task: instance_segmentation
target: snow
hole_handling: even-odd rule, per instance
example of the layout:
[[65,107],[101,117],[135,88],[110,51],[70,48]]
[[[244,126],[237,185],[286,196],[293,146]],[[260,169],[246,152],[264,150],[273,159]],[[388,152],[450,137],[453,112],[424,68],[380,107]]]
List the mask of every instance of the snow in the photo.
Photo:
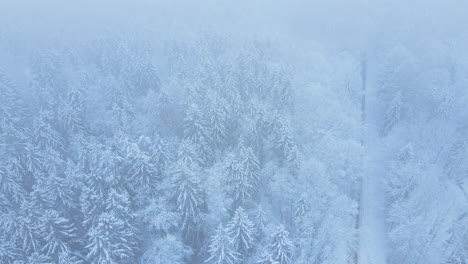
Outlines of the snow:
[[379,147],[378,142],[375,138],[375,132],[369,134],[367,143],[369,147],[367,147],[367,154],[364,163],[364,171],[362,187],[361,210],[360,238],[359,261],[360,264],[382,264],[386,263],[386,234],[384,208],[384,193],[383,189],[382,176],[385,172],[381,166],[382,161],[379,161]]
[[367,87],[366,96],[366,123],[364,127],[363,140],[366,156],[365,154],[364,162],[360,208],[359,252],[358,259],[358,264],[385,264],[387,252],[386,235],[387,233],[385,223],[383,177],[385,173],[385,168],[383,166],[386,162],[383,156],[384,151],[381,142],[377,124],[376,123],[377,118],[375,108],[377,103],[376,96],[371,87]]

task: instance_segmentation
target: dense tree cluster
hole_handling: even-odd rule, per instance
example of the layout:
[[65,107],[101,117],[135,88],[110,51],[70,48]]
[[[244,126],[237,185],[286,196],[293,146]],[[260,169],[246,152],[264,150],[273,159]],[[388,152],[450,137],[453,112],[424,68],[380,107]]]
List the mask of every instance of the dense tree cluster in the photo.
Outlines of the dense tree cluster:
[[[208,37],[196,46],[190,40],[165,42],[162,53],[157,53],[142,37],[110,35],[90,42],[83,47],[56,49],[32,54],[26,66],[30,74],[26,87],[17,87],[5,73],[0,76],[1,152],[0,181],[2,214],[0,258],[3,263],[166,263],[224,263],[257,262],[261,249],[269,250],[273,258],[288,264],[293,252],[290,242],[283,253],[279,248],[286,238],[268,238],[269,226],[276,223],[275,205],[266,197],[272,186],[265,186],[275,174],[297,176],[301,168],[301,155],[290,125],[294,92],[292,75],[284,69],[270,66],[277,59],[261,42],[244,44]],[[212,189],[211,182],[218,180],[220,188]],[[269,208],[269,214],[259,205],[260,201]],[[239,45],[240,49],[226,49],[231,44]],[[26,96],[20,89],[32,92]],[[272,164],[282,164],[276,168],[271,168]]]
[[[57,46],[28,54],[23,66],[28,69],[21,81],[9,71],[0,73],[0,263],[71,263],[111,264],[139,263],[290,264],[351,263],[357,251],[360,192],[365,153],[361,100],[364,81],[361,66],[353,53],[326,59],[311,53],[302,53],[296,68],[291,67],[289,59],[267,41],[255,40],[243,42],[214,34],[162,40],[136,34],[110,34],[75,45]],[[399,45],[388,52],[370,84],[378,88],[377,130],[385,148],[382,158],[387,174],[383,175],[388,223],[389,259],[394,263],[466,263],[468,241],[466,176],[468,169],[468,144],[466,114],[455,111],[467,97],[466,80],[452,72],[458,67],[450,58],[447,64],[424,60],[424,54],[415,54]],[[430,199],[431,194],[441,195],[438,199]]]

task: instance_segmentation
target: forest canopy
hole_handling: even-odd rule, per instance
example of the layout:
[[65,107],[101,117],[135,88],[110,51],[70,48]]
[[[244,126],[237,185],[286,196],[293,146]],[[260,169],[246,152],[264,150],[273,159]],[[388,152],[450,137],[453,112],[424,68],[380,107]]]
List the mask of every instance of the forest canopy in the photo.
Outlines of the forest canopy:
[[30,1],[0,2],[0,263],[25,264],[203,263],[224,264],[365,264],[468,264],[468,59],[467,4],[462,1],[345,1],[341,0],[165,1]]

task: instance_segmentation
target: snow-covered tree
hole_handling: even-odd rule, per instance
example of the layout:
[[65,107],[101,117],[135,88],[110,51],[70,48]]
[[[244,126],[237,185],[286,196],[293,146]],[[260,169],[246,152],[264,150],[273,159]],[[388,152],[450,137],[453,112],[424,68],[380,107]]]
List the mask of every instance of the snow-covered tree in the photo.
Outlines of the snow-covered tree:
[[53,201],[55,205],[55,208],[62,212],[68,212],[77,207],[73,198],[75,194],[72,188],[73,184],[67,178],[58,176],[57,174],[51,173],[47,180],[47,184],[46,186],[47,190],[46,195],[48,200]]
[[26,255],[31,253],[40,251],[41,241],[42,236],[40,228],[40,222],[41,212],[40,208],[35,208],[29,200],[22,201],[20,208],[19,215],[16,219],[16,225],[15,236],[19,241],[21,245],[21,249]]
[[270,244],[270,248],[274,260],[278,261],[279,264],[288,264],[292,263],[291,261],[293,250],[293,245],[289,237],[289,233],[283,226],[279,226],[272,235]]
[[0,190],[5,196],[7,198],[11,201],[17,203],[21,202],[21,200],[23,196],[24,191],[19,181],[18,177],[13,174],[8,168],[4,166],[2,168],[0,165]]
[[83,91],[74,87],[68,92],[66,100],[61,104],[58,117],[61,127],[66,133],[70,135],[74,133],[82,132],[86,129],[85,124],[85,112],[86,108],[84,99],[84,95]]
[[55,263],[51,260],[51,258],[46,255],[41,254],[37,252],[33,252],[29,257],[28,255],[26,263],[31,264],[51,264]]
[[253,193],[254,187],[247,174],[244,166],[239,160],[232,156],[228,156],[225,164],[226,180],[228,191],[233,196],[234,200],[241,202],[250,197]]
[[18,253],[15,247],[14,243],[13,243],[2,238],[0,240],[0,261],[3,263],[12,263],[15,258],[16,258]]
[[39,116],[34,120],[33,129],[33,142],[43,151],[47,151],[50,149],[59,150],[63,147],[63,143],[59,133],[51,125],[52,112],[47,111],[43,111],[39,113]]
[[69,264],[83,264],[84,262],[77,257],[78,256],[75,256],[71,253],[61,253],[59,254],[58,263]]
[[128,174],[133,184],[137,187],[150,193],[154,193],[156,190],[157,184],[160,177],[159,177],[157,169],[150,156],[143,151],[136,147],[136,150],[131,152],[127,157],[128,167]]
[[262,205],[260,204],[257,209],[256,212],[254,220],[255,227],[259,236],[263,235],[264,231],[265,233],[266,219],[266,213],[264,210]]
[[216,264],[235,264],[239,262],[240,258],[239,254],[233,248],[232,242],[230,238],[226,229],[220,224],[215,231],[216,232],[211,238],[208,251],[209,257],[205,262]]
[[191,143],[195,145],[197,152],[201,159],[204,165],[209,165],[212,161],[214,157],[212,150],[209,143],[209,131],[207,123],[204,118],[200,109],[196,105],[192,105],[188,108],[184,122],[184,135]]
[[298,150],[296,145],[293,140],[289,127],[285,125],[281,125],[280,129],[277,132],[277,148],[279,157],[281,162],[286,165],[294,171],[300,166],[300,159]]
[[289,170],[291,174],[297,176],[297,175],[299,172],[301,166],[302,160],[301,155],[296,145],[293,145],[289,151],[287,157],[287,165]]
[[382,132],[386,136],[399,121],[400,121],[403,109],[402,110],[403,106],[402,96],[401,92],[397,92],[397,93],[388,106],[388,107],[385,113],[385,117],[384,126]]
[[152,159],[157,168],[159,172],[165,172],[170,164],[172,160],[171,154],[170,154],[168,145],[164,139],[160,137],[155,138],[155,143],[151,150],[153,150]]
[[181,219],[180,214],[171,210],[165,198],[161,197],[159,198],[154,198],[150,201],[148,203],[146,207],[138,211],[136,214],[140,222],[144,224],[145,234],[148,233],[157,238],[164,237],[172,231],[177,230]]
[[253,246],[254,239],[256,235],[256,230],[253,223],[249,218],[242,207],[238,207],[234,213],[234,215],[230,221],[227,226],[227,230],[232,239],[235,248],[244,258],[249,251]]
[[131,203],[125,190],[119,190],[111,189],[108,194],[107,198],[105,202],[105,211],[109,213],[124,222],[125,230],[128,235],[127,240],[128,244],[136,243],[136,229],[134,226],[135,215],[132,212]]
[[279,264],[279,262],[275,260],[271,254],[267,252],[266,252],[264,253],[263,253],[261,257],[260,257],[256,263],[259,264]]
[[253,148],[247,147],[241,154],[242,164],[243,166],[248,180],[251,184],[253,188],[256,188],[258,184],[260,176],[259,174],[260,168],[259,162],[257,157],[252,149]]
[[195,242],[197,238],[199,217],[200,212],[204,209],[204,195],[200,185],[200,181],[193,171],[183,165],[175,171],[176,182],[174,186],[174,190],[173,195],[176,201],[177,210],[182,216],[181,229],[186,239],[191,242]]
[[162,264],[166,263],[183,264],[187,262],[192,253],[189,247],[185,245],[173,235],[168,235],[168,236],[155,240],[148,250],[143,254],[142,259],[142,264]]
[[196,151],[195,147],[187,140],[182,140],[178,148],[177,153],[177,160],[189,166],[200,163]]
[[228,137],[226,129],[226,110],[223,103],[219,103],[221,104],[214,105],[210,112],[209,129],[210,127],[210,138],[213,143],[214,147],[222,150],[227,144],[227,139]]
[[121,261],[129,261],[134,256],[133,247],[130,241],[132,235],[126,226],[124,222],[113,215],[108,213],[102,213],[100,216],[96,224],[89,231],[87,235],[89,243],[85,246],[88,250],[87,257],[88,263],[99,264],[109,264],[118,263]]
[[72,223],[68,219],[61,217],[57,211],[53,210],[46,211],[44,216],[41,217],[41,235],[45,240],[45,244],[42,249],[46,254],[48,256],[56,256],[53,258],[58,258],[58,253],[69,252],[71,249],[71,244],[70,244],[76,235],[76,229]]
[[82,225],[88,228],[96,223],[105,205],[104,203],[105,197],[102,196],[104,195],[94,188],[84,187],[81,192],[79,199],[80,206],[80,210],[83,216]]

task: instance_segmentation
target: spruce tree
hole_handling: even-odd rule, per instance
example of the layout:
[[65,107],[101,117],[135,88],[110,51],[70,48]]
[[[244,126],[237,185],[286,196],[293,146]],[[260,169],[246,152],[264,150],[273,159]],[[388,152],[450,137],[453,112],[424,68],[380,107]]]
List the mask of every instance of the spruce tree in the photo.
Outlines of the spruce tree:
[[160,173],[162,172],[166,172],[167,169],[170,164],[172,159],[169,151],[169,147],[167,143],[164,139],[159,136],[157,137],[156,137],[154,146],[152,148],[153,153],[151,158],[153,161],[157,169]]
[[195,242],[197,236],[198,230],[199,215],[204,206],[204,199],[199,178],[188,168],[182,165],[175,172],[176,181],[174,188],[173,197],[175,198],[177,210],[182,216],[181,229],[186,239],[190,242]]
[[121,261],[129,261],[134,254],[131,242],[132,233],[126,227],[124,222],[112,214],[110,213],[102,213],[99,218],[96,224],[89,230],[87,235],[88,239],[88,243],[85,247],[88,249],[87,258],[88,262],[94,264],[109,264],[118,263]]
[[158,181],[160,178],[158,174],[158,170],[148,154],[138,148],[127,156],[128,168],[129,166],[128,173],[132,182],[132,185],[151,194],[155,193]]
[[280,264],[290,264],[293,251],[293,245],[289,237],[289,232],[285,230],[284,226],[279,226],[275,232],[273,233],[272,238],[270,245],[270,249],[272,253],[273,258]]
[[196,105],[191,105],[187,111],[186,117],[184,121],[184,134],[185,138],[189,140],[196,148],[202,162],[204,166],[210,165],[214,158],[212,150],[209,144],[209,131],[207,127],[206,121],[204,119],[200,110]]
[[53,210],[47,210],[44,216],[41,217],[41,236],[45,239],[45,244],[41,251],[45,251],[47,256],[54,256],[55,259],[57,259],[59,253],[68,252],[71,250],[71,244],[70,244],[76,235],[76,229],[72,223],[68,219],[61,217],[57,211]]
[[250,220],[242,207],[239,207],[235,212],[233,217],[227,226],[227,230],[229,234],[232,238],[233,244],[236,250],[245,257],[249,251],[253,246],[254,239],[256,234],[256,230],[252,221]]
[[243,166],[248,180],[254,189],[256,189],[259,181],[259,176],[260,166],[257,157],[252,149],[253,148],[248,147],[243,151],[241,159],[242,159]]
[[226,177],[226,181],[228,189],[228,192],[232,195],[234,200],[238,202],[242,202],[248,198],[250,198],[254,190],[254,187],[248,176],[244,166],[238,159],[232,156],[228,156],[225,166]]
[[264,210],[262,205],[260,204],[257,209],[256,212],[254,220],[255,227],[257,231],[260,238],[261,240],[261,237],[264,233],[265,231],[266,219],[266,213]]
[[217,149],[222,150],[226,147],[227,143],[227,133],[225,124],[226,122],[226,113],[222,107],[222,105],[214,105],[210,112],[210,121],[209,125],[210,129],[210,138],[214,145]]
[[239,255],[234,249],[233,251],[233,246],[230,238],[226,229],[220,224],[215,231],[216,232],[211,238],[210,244],[208,249],[209,257],[205,262],[216,264],[234,264],[238,263],[239,259]]
[[386,111],[385,114],[384,126],[382,131],[383,135],[387,135],[401,119],[403,104],[401,91],[398,91],[388,106]]

